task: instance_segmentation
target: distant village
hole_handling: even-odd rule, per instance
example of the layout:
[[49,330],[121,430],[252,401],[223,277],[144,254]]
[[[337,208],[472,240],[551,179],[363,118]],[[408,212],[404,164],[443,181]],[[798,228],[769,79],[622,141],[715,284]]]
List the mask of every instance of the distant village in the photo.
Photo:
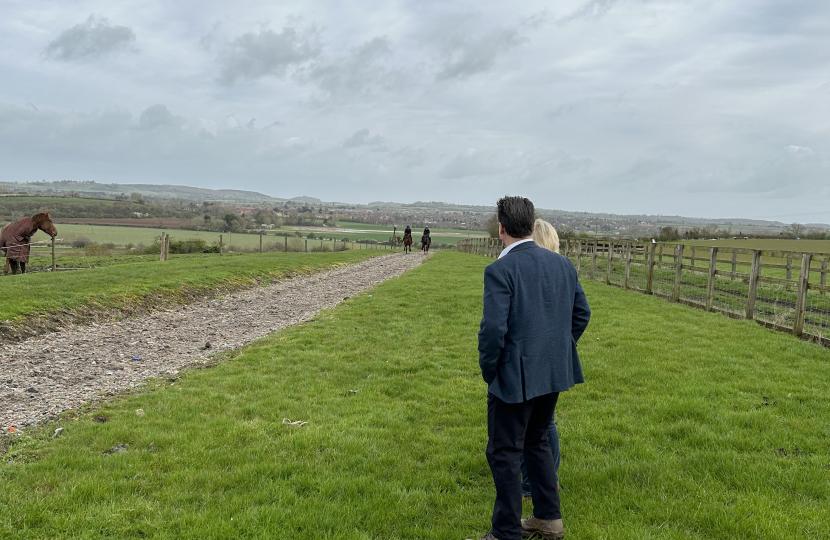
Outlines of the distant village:
[[[49,209],[55,219],[90,220],[179,220],[180,228],[235,232],[278,229],[283,226],[347,227],[350,222],[401,228],[407,226],[455,229],[495,235],[497,231],[493,207],[430,202],[401,203],[375,202],[364,205],[326,202],[312,197],[281,199],[253,192],[237,190],[214,190],[184,186],[131,184],[125,185],[90,182],[62,181],[58,182],[0,183],[0,218],[9,219]],[[563,237],[613,237],[639,239],[654,238],[665,240],[716,238],[770,237],[825,239],[830,236],[830,226],[821,224],[802,225],[749,219],[713,220],[675,216],[645,215],[635,216],[537,209],[538,216],[553,224]],[[50,197],[47,205],[40,197]]]

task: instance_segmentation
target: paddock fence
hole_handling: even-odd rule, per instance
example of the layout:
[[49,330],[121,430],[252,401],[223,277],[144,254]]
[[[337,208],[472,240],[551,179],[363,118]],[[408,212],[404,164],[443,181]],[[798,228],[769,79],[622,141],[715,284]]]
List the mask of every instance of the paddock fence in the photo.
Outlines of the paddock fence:
[[[658,297],[735,318],[754,320],[766,327],[790,333],[803,339],[830,346],[830,288],[827,284],[829,253],[759,250],[667,243],[653,243],[618,240],[586,240],[563,240],[559,251],[573,262],[581,279],[588,279]],[[501,239],[465,239],[458,243],[457,251],[497,258],[503,247]]]

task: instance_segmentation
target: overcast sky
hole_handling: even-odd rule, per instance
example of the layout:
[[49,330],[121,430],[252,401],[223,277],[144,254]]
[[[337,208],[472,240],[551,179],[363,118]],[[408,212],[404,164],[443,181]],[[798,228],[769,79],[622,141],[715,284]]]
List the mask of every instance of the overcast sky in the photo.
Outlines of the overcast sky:
[[3,0],[0,18],[0,181],[93,180],[100,182],[164,183],[253,190],[280,197],[304,195],[347,202],[438,200],[489,205],[504,193],[528,195],[539,207],[603,212],[770,218],[788,222],[830,222],[830,4],[827,0],[561,0],[554,2],[432,1],[288,2],[184,0],[138,2]]

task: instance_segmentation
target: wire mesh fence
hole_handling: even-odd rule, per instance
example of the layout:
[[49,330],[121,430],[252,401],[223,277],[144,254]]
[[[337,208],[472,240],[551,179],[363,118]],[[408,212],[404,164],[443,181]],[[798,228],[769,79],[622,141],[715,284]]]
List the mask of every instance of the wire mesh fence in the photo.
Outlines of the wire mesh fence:
[[[819,254],[693,246],[669,243],[649,243],[594,239],[563,242],[562,253],[571,259],[581,279],[598,281],[615,286],[645,293],[734,317],[753,319],[764,325],[830,346],[830,287],[827,282],[829,254]],[[503,246],[499,239],[478,239],[459,242],[458,250],[496,258]]]

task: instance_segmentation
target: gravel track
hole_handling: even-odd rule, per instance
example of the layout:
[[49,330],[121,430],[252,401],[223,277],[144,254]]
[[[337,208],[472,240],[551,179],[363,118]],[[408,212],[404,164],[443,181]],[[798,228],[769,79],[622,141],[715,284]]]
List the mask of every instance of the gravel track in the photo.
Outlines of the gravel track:
[[18,343],[4,343],[0,349],[0,429],[6,434],[13,425],[18,429],[52,419],[63,412],[143,384],[146,378],[174,375],[184,368],[209,362],[209,355],[242,346],[271,333],[307,320],[323,309],[330,308],[350,297],[420,265],[426,256],[421,253],[404,254],[398,253],[371,259],[331,271],[288,280],[266,287],[257,288],[223,298],[211,300],[116,323],[73,327]]

